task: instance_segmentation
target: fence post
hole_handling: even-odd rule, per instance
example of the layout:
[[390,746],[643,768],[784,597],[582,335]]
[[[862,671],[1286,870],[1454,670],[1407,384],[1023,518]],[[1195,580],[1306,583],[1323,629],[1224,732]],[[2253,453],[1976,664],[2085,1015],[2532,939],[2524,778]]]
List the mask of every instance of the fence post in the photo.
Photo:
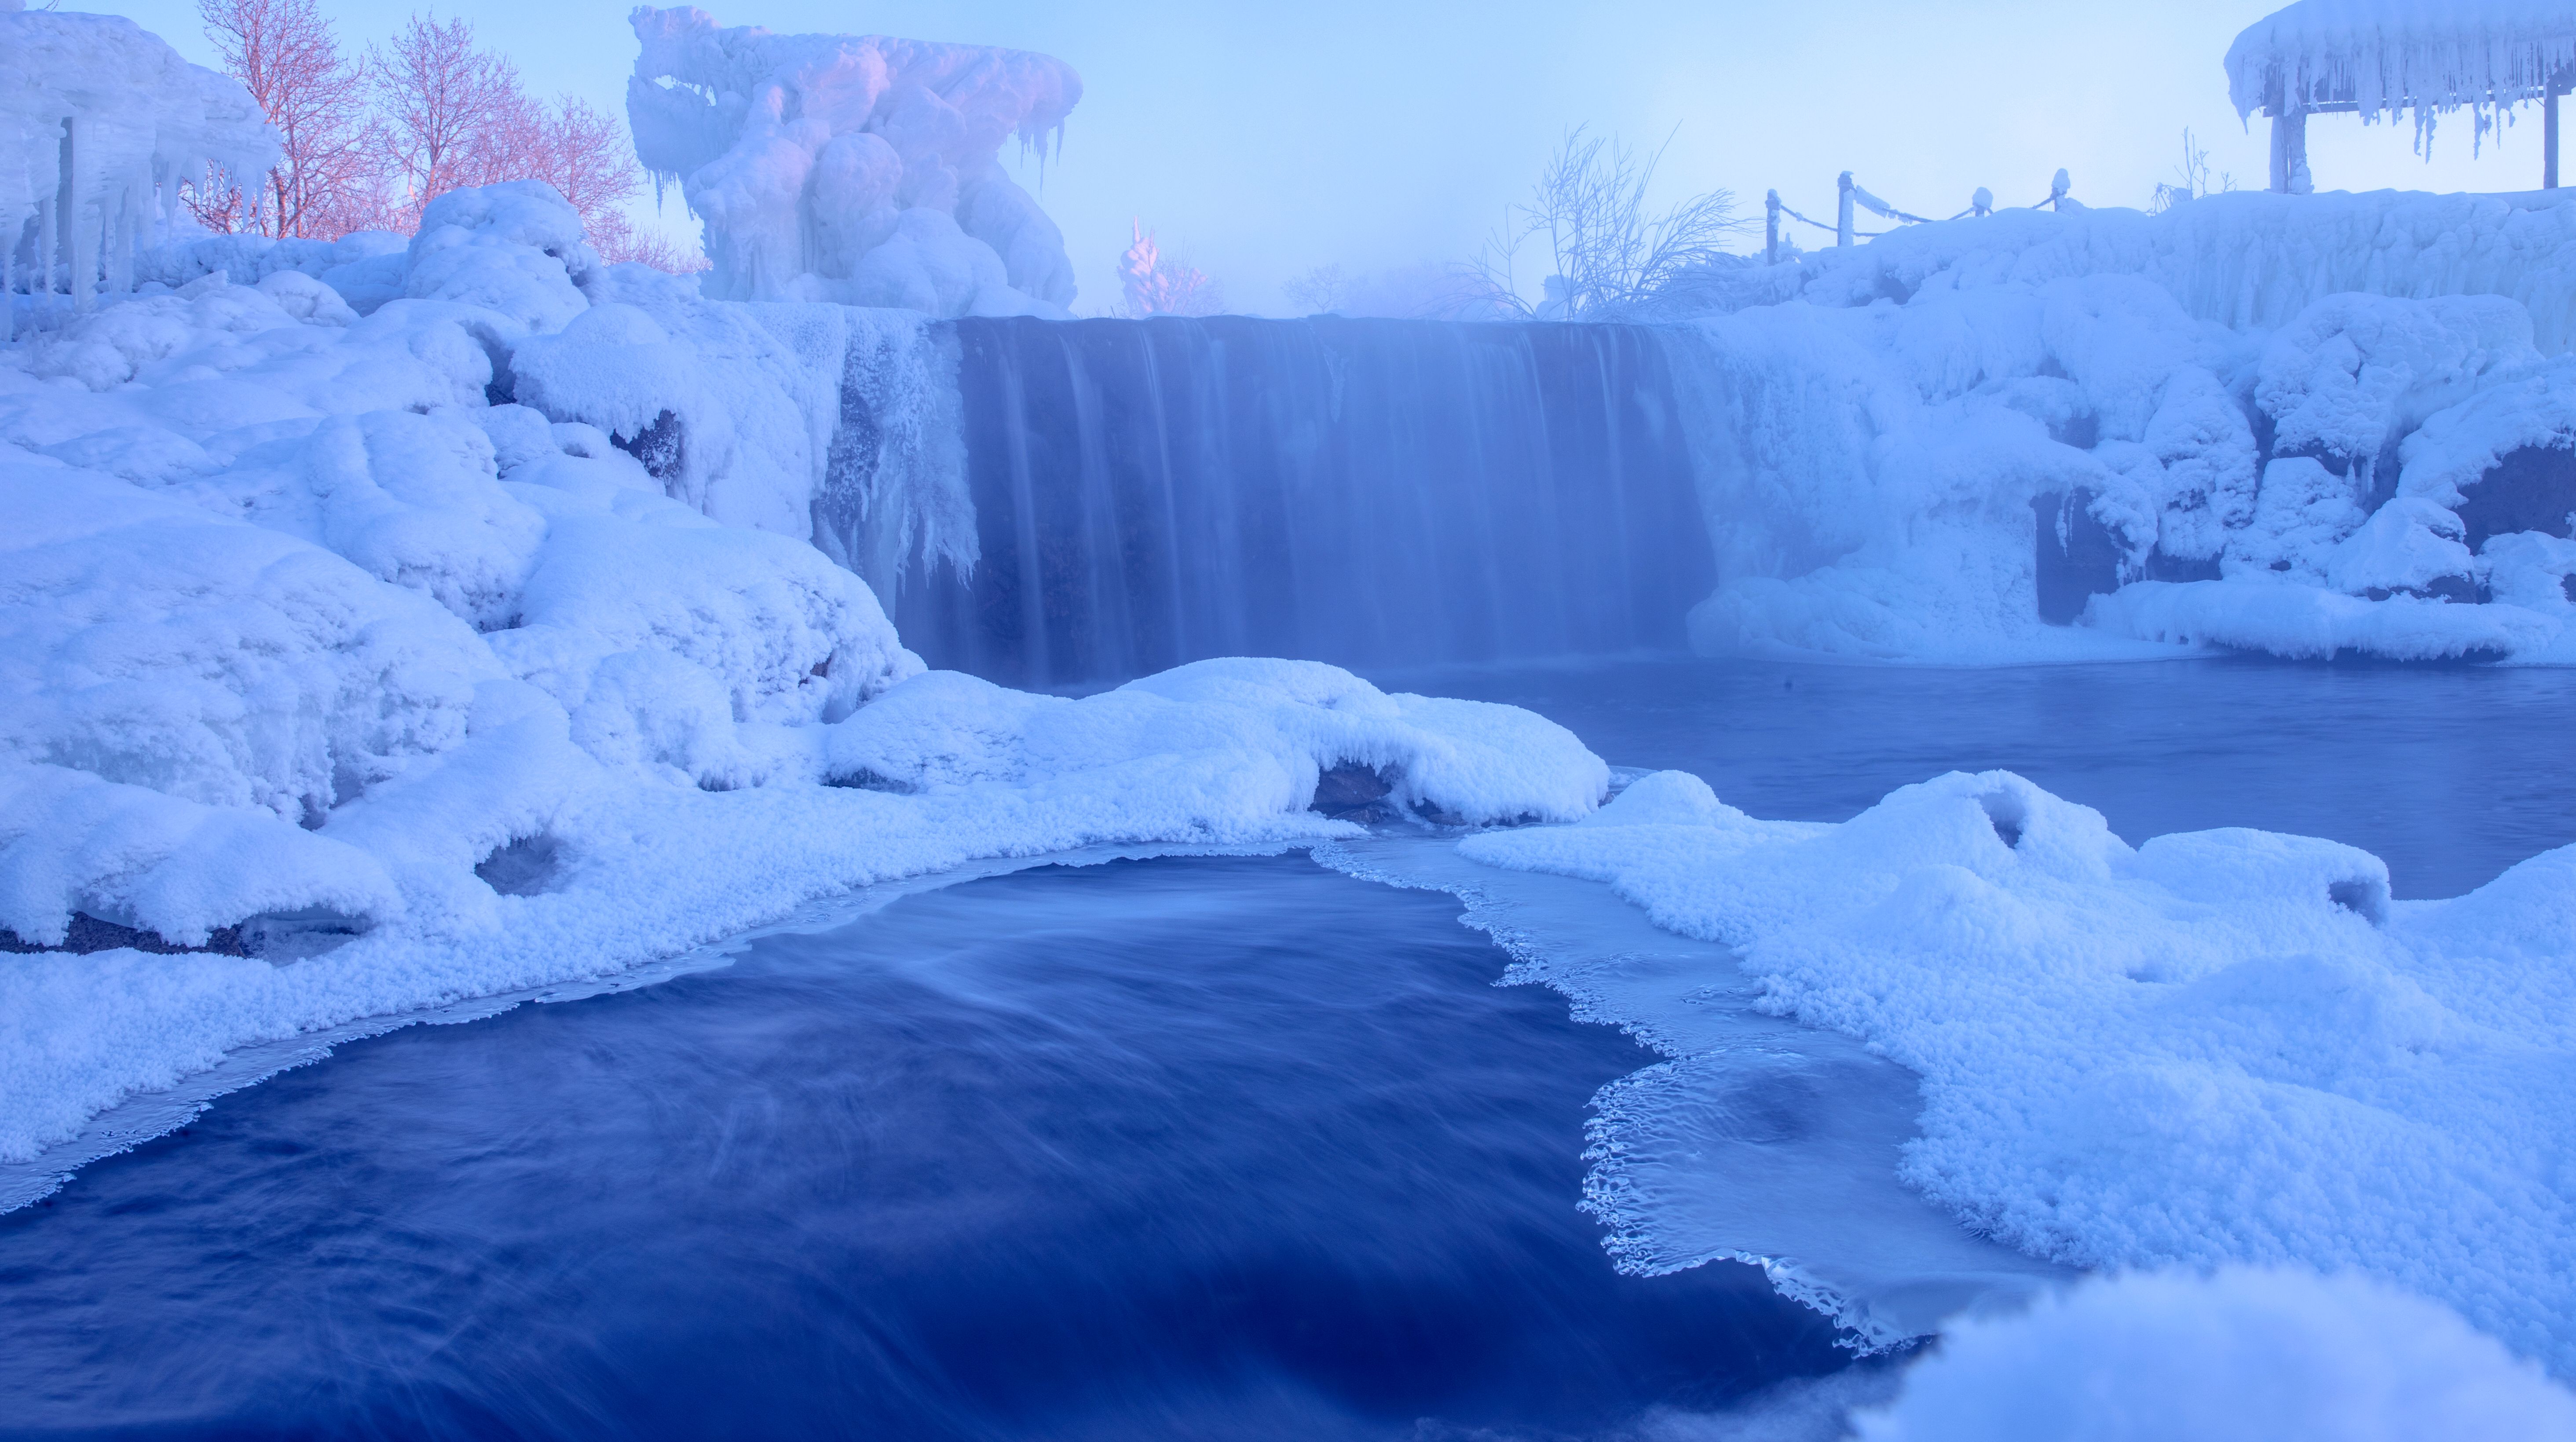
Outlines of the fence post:
[[1993,212],[1993,199],[1990,189],[1981,186],[1974,191],[1971,198],[1971,212],[1977,216],[1987,216]]
[[2052,189],[2048,204],[2053,212],[2062,209],[2062,204],[2067,198],[2070,187],[2070,179],[2067,169],[2061,168],[2056,171],[2052,181]]
[[1770,189],[1766,195],[1766,264],[1777,265],[1779,258],[1779,228],[1781,203],[1776,189]]
[[1844,171],[1839,176],[1839,201],[1837,231],[1837,248],[1850,248],[1854,242],[1853,195],[1854,184],[1851,171]]

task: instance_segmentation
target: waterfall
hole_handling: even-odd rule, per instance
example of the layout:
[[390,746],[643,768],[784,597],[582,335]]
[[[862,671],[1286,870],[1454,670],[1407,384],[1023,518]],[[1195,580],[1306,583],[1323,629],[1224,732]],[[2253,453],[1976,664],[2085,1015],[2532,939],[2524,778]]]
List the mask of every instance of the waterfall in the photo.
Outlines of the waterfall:
[[[1713,559],[1661,332],[1646,326],[1218,318],[1105,320],[962,319],[939,327],[954,369],[965,497],[972,503],[973,546],[935,549],[852,536],[846,551],[909,559],[865,568],[907,643],[932,663],[1016,686],[1069,687],[1130,678],[1197,658],[1243,654],[1313,658],[1361,668],[1682,648],[1685,613],[1713,587]],[[882,430],[862,387],[844,387],[844,434]]]

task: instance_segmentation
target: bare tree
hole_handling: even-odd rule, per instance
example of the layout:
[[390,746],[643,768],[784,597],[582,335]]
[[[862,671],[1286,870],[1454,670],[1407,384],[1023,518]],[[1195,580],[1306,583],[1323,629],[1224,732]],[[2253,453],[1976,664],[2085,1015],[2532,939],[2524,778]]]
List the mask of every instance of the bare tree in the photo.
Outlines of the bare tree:
[[370,49],[366,68],[379,112],[382,159],[400,181],[405,209],[415,226],[421,207],[450,190],[506,178],[533,145],[534,109],[519,87],[516,69],[508,60],[476,47],[470,26],[460,18],[443,23],[416,13],[384,50]]
[[1220,313],[1225,308],[1221,288],[1205,274],[1161,252],[1154,236],[1142,230],[1140,221],[1131,225],[1132,245],[1121,257],[1120,271],[1128,314],[1137,317],[1157,315],[1196,316]]
[[2180,183],[2158,183],[2151,199],[2148,213],[2162,213],[2177,203],[2213,193],[2233,191],[2236,187],[2231,173],[2217,172],[2214,177],[2207,150],[2196,145],[2192,130],[2184,128],[2182,142],[2182,158],[2177,168]]
[[[1463,274],[1493,303],[1520,314],[1556,318],[1607,318],[1642,304],[1681,275],[1724,257],[1723,243],[1744,231],[1749,223],[1737,215],[1732,193],[1719,188],[1684,199],[1659,212],[1650,210],[1646,197],[1669,141],[1641,157],[1615,138],[1587,135],[1585,126],[1569,131],[1525,203],[1507,206],[1502,222]],[[1534,307],[1520,294],[1516,266],[1521,246],[1543,236],[1550,273],[1543,277],[1543,300]]]
[[1305,313],[1318,314],[1338,311],[1348,302],[1353,284],[1339,263],[1330,263],[1315,268],[1285,283],[1283,293],[1292,306]]
[[248,89],[282,139],[280,161],[248,195],[226,196],[221,181],[198,185],[192,206],[201,222],[218,229],[253,228],[270,235],[333,237],[380,222],[383,196],[374,159],[369,153],[365,78],[344,60],[329,25],[311,0],[198,0],[199,16],[226,70]]

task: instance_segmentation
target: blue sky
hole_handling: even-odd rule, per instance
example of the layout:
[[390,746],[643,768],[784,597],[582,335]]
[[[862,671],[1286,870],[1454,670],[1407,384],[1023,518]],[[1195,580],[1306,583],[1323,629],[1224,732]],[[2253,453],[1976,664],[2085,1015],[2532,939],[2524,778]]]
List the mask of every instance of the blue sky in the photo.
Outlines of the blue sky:
[[[1505,202],[1520,195],[1565,128],[1581,122],[1647,143],[1676,132],[1661,177],[1670,192],[1728,187],[1757,215],[1766,187],[1807,213],[1830,219],[1838,170],[1907,210],[1947,216],[1980,184],[2008,204],[2037,200],[2060,165],[2089,203],[2140,205],[2175,170],[2185,126],[2244,187],[2264,184],[2263,121],[2246,131],[2227,102],[2220,60],[2235,34],[2274,5],[2200,0],[2113,5],[2021,0],[1966,4],[1807,0],[1798,3],[1454,4],[1320,0],[1255,5],[1157,0],[889,0],[861,7],[807,0],[761,0],[714,9],[719,21],[789,31],[869,31],[1040,49],[1073,63],[1087,84],[1041,198],[1065,230],[1084,292],[1076,310],[1099,311],[1115,299],[1114,262],[1134,217],[1224,284],[1237,310],[1283,311],[1279,283],[1325,262],[1357,274],[1471,254]],[[623,5],[592,0],[447,0],[438,13],[464,16],[542,92],[571,91],[618,112],[634,52]],[[2313,163],[2322,189],[2506,190],[2536,186],[2541,148],[2535,110],[2473,161],[2465,122],[2440,136],[2431,165],[2411,154],[2411,131],[2322,116],[2310,126]],[[190,0],[141,0],[94,7],[130,15],[200,62],[210,58]],[[413,7],[379,0],[322,0],[348,46],[388,34]],[[674,193],[664,223],[688,227]]]

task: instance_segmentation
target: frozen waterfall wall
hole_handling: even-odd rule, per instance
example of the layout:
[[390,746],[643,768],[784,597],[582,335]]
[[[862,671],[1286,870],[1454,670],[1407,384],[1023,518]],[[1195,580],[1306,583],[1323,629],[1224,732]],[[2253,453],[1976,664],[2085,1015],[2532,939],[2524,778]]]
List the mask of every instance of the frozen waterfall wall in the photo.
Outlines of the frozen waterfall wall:
[[[911,555],[900,568],[866,567],[907,643],[931,663],[1014,685],[1075,686],[1138,676],[1193,659],[1236,654],[1302,657],[1366,667],[1682,648],[1687,614],[1715,580],[1689,444],[1675,407],[1666,333],[1644,326],[1223,318],[1139,320],[960,319],[945,327],[954,362],[973,553],[852,536],[854,552]],[[858,385],[844,386],[844,438],[883,428]]]

